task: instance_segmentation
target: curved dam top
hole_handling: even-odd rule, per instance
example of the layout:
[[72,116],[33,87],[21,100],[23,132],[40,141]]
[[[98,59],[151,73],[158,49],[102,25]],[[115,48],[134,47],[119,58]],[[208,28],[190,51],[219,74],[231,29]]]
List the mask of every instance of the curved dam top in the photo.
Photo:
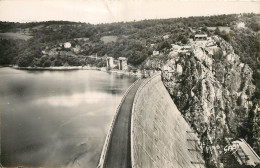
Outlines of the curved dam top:
[[111,127],[104,145],[98,168],[159,168],[163,167],[168,168],[205,168],[201,150],[197,136],[192,130],[188,124],[181,115],[163,84],[160,75],[156,75],[144,80],[139,80],[130,87],[123,98],[121,103],[118,108],[117,112],[111,124]]
[[107,136],[102,153],[100,160],[100,162],[98,168],[131,168],[131,149],[130,144],[131,136],[130,132],[131,126],[131,115],[133,103],[136,93],[138,89],[142,82],[142,80],[138,80],[133,84],[131,85],[124,95],[120,104],[114,117],[114,121],[112,121],[110,129],[111,129]]
[[136,92],[139,87],[142,81],[138,81],[131,89],[128,93],[126,97],[124,99],[120,107],[118,115],[115,123],[114,126],[111,138],[109,147],[107,151],[107,155],[104,166],[106,168],[130,168],[131,166],[131,162],[130,139],[130,128],[131,112],[133,104],[133,102]]

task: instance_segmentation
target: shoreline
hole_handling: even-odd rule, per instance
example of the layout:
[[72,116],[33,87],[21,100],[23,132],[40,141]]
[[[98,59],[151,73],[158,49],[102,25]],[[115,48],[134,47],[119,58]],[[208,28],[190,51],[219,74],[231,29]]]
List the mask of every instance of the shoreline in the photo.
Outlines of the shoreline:
[[22,70],[100,70],[102,69],[97,67],[83,66],[85,67],[81,66],[68,66],[64,67],[66,66],[54,67],[25,67],[11,66],[11,68]]
[[12,66],[8,66],[8,67],[20,70],[30,70],[34,71],[38,70],[45,71],[43,70],[52,71],[59,71],[76,70],[96,70],[105,72],[110,73],[122,74],[132,76],[141,77],[141,73],[135,72],[137,73],[132,72],[117,70],[107,70],[106,67],[102,67],[102,68],[97,67],[83,66],[85,67],[79,66],[71,66],[63,67],[65,66],[57,67],[24,67]]

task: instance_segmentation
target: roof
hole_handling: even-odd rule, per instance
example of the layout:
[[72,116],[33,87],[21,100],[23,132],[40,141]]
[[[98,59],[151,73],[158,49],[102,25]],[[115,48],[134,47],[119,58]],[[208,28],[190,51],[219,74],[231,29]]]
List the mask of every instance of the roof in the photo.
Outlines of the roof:
[[205,34],[196,34],[195,37],[207,37],[207,35]]
[[183,47],[183,48],[188,49],[192,48],[190,47],[192,46],[186,46],[188,45],[184,46]]
[[122,60],[126,60],[126,57],[120,57],[117,59]]

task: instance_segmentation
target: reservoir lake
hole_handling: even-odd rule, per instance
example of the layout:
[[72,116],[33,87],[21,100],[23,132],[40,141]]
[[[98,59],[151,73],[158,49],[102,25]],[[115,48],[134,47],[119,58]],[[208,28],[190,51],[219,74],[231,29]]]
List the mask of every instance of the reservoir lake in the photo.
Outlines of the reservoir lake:
[[29,167],[79,167],[96,168],[108,129],[112,119],[124,93],[127,89],[137,78],[131,77],[121,74],[110,73],[93,70],[50,71],[39,71],[19,70],[6,67],[0,69],[0,94],[1,152],[0,161],[3,166],[10,167],[20,166]]

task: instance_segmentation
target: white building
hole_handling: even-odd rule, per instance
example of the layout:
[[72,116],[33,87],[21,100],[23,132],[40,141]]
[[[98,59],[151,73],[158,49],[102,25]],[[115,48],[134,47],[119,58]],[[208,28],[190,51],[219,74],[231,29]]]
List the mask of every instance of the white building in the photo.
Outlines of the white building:
[[244,22],[240,22],[237,24],[237,28],[245,28],[245,23]]
[[71,43],[67,42],[65,43],[64,44],[64,48],[70,48],[71,47]]
[[81,49],[82,48],[78,45],[76,45],[73,49],[73,50],[75,53],[79,53]]
[[158,56],[159,55],[159,51],[153,51],[153,56]]
[[165,35],[164,34],[163,39],[168,39],[169,37],[169,35]]
[[172,44],[171,44],[173,52],[174,50],[177,51],[181,49],[181,46],[180,45]]
[[127,59],[124,57],[119,57],[118,60],[119,60],[118,65],[119,63],[119,70],[127,70],[128,68],[127,63]]
[[203,41],[207,40],[207,35],[205,34],[196,34],[194,38],[194,41]]
[[112,57],[108,57],[106,58],[107,68],[110,69],[111,69],[115,67],[114,60],[114,58]]

